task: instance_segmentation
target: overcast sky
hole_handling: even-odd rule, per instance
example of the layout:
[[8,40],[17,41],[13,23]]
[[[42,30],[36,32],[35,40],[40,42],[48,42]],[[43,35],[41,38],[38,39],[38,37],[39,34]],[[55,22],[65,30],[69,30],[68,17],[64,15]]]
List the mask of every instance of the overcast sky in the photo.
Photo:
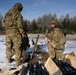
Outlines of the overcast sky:
[[52,14],[55,13],[56,13],[57,17],[61,17],[59,16],[64,15],[64,17],[67,13],[71,14],[69,15],[72,16],[76,15],[76,0],[0,0],[0,14],[4,15],[9,9],[13,7],[15,3],[18,3],[16,2],[22,3],[22,4],[24,8],[22,12],[23,18],[26,19],[30,20],[38,18],[40,16],[44,16],[42,15],[47,14],[51,12]]

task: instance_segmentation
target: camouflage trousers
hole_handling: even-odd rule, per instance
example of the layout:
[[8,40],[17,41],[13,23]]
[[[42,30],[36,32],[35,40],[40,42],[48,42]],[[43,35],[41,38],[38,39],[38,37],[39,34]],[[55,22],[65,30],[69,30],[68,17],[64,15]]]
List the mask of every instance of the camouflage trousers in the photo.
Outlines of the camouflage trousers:
[[65,58],[65,56],[66,55],[62,54],[62,50],[57,50],[52,47],[51,43],[49,43],[48,46],[49,57],[52,58],[56,57],[57,59],[61,60]]
[[[13,29],[10,30],[9,28],[7,31],[6,29],[6,55],[7,59],[11,59],[13,54],[12,48],[14,51],[14,53],[16,57],[15,58],[16,61],[18,61],[22,58],[20,57],[25,57],[25,53],[24,50],[21,50],[21,46],[22,40],[21,36],[17,30]],[[12,44],[13,41],[13,46],[11,46]]]

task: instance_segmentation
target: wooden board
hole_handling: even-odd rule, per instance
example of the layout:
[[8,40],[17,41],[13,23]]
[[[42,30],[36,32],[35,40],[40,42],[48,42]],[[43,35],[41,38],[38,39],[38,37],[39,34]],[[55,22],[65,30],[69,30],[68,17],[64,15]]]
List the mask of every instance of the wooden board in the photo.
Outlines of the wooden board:
[[45,67],[49,74],[50,75],[62,75],[62,72],[53,61],[51,58],[48,58],[45,64]]
[[72,67],[76,68],[76,57],[72,55],[68,54],[65,56],[65,62],[66,62],[72,66]]

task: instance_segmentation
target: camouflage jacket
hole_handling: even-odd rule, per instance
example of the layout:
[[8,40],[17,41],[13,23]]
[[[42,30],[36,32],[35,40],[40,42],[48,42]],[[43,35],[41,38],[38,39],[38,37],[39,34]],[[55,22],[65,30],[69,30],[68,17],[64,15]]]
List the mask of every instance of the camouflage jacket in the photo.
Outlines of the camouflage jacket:
[[66,41],[64,34],[62,33],[60,29],[56,28],[52,31],[51,32],[51,33],[46,34],[46,36],[50,41],[50,43],[52,43],[54,48],[59,49],[63,49],[64,45]]
[[11,8],[5,15],[5,16],[2,22],[3,27],[5,27],[7,29],[5,30],[10,29],[18,29],[18,30],[21,34],[23,31],[23,18],[21,14],[19,13],[13,12],[13,10]]

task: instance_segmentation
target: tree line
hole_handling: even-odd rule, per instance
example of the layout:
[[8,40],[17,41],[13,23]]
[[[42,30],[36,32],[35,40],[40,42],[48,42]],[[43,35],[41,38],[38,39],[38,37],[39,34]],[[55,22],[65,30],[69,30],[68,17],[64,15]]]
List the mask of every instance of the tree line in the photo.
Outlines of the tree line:
[[[46,14],[42,15],[44,16],[40,16],[36,19],[31,20],[33,21],[27,20],[23,20],[23,23],[24,29],[30,33],[45,33],[47,29],[49,33],[51,29],[50,27],[50,23],[52,19],[57,19],[59,22],[58,27],[59,25],[60,30],[61,28],[63,32],[67,34],[72,34],[76,32],[76,15],[72,17],[71,18],[68,12],[66,15],[67,16],[61,15],[58,19],[56,13],[53,14],[50,13]],[[2,27],[2,23],[1,22],[3,18],[3,17],[0,13],[0,31],[5,29]]]

